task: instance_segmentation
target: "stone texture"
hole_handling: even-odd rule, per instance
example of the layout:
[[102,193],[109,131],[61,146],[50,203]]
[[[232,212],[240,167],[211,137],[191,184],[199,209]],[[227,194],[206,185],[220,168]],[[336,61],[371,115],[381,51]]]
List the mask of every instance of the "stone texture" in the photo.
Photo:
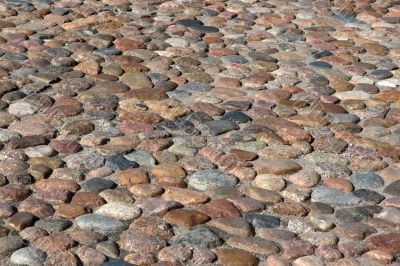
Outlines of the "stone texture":
[[0,265],[296,265],[398,265],[398,230],[400,219],[400,71],[398,66],[400,55],[398,27],[400,15],[399,0],[331,1],[184,0],[174,1],[157,0],[141,1],[117,0],[92,1],[5,0],[0,5]]

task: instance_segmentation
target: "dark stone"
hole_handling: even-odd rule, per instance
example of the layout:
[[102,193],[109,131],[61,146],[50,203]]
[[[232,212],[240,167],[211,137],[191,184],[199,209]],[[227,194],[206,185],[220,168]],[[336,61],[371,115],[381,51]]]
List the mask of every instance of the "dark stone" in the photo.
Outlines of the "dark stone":
[[366,189],[360,189],[353,192],[354,195],[366,201],[371,201],[377,204],[381,202],[381,201],[385,199],[385,197],[378,193],[374,191]]
[[114,260],[107,262],[101,264],[100,266],[135,266],[135,265],[124,261],[119,259],[115,259],[117,260]]
[[314,54],[313,56],[316,60],[317,59],[324,57],[331,56],[334,54],[332,52],[325,50],[323,51],[321,51]]
[[318,68],[327,69],[332,69],[332,65],[326,62],[322,61],[313,61],[315,62],[311,62],[310,65],[310,66]]
[[182,20],[177,20],[175,23],[178,25],[182,25],[186,27],[190,27],[203,25],[203,23],[202,22],[198,20],[186,19],[180,19]]
[[369,75],[371,77],[375,79],[384,80],[382,79],[387,79],[393,77],[393,74],[388,70],[376,70],[372,71]]
[[397,180],[391,183],[387,186],[386,187],[383,191],[383,192],[393,196],[400,196],[400,180]]
[[239,111],[232,111],[224,114],[221,118],[221,120],[225,120],[234,122],[239,123],[245,123],[251,120],[251,118],[247,115]]
[[90,179],[81,184],[81,188],[83,191],[90,192],[98,193],[104,190],[112,188],[116,185],[115,184],[113,181],[100,178],[93,178],[91,179]]
[[239,129],[238,125],[235,123],[231,121],[221,120],[216,120],[212,121],[209,121],[203,124],[207,132],[212,135],[214,136],[222,134],[230,131]]
[[250,108],[251,104],[251,102],[241,101],[228,101],[226,102],[225,102],[221,105],[226,109],[231,110],[235,110],[246,111]]
[[218,28],[211,26],[207,26],[196,24],[198,25],[189,26],[192,28],[203,33],[211,33],[218,32],[219,30]]
[[332,214],[334,212],[334,208],[327,204],[319,202],[312,202],[311,205],[311,210],[322,214]]
[[36,222],[35,225],[36,226],[43,229],[49,233],[58,232],[64,231],[65,230],[72,226],[72,222],[66,219],[56,218],[45,218],[47,219],[42,219]]
[[120,170],[124,170],[132,168],[137,168],[139,165],[135,162],[127,159],[122,155],[112,155],[108,157],[107,158],[105,165],[106,166],[114,170],[115,171]]
[[255,228],[276,228],[280,226],[280,218],[274,216],[261,214],[257,214],[247,213],[249,214],[244,214],[243,218],[249,222],[252,223]]
[[222,241],[217,235],[207,228],[203,226],[197,226],[191,228],[184,233],[180,235],[175,236],[170,242],[174,244],[188,243],[189,244],[203,246],[210,248],[214,248],[219,246],[222,245]]
[[337,210],[335,214],[336,218],[342,222],[359,222],[368,220],[372,218],[374,214],[379,213],[383,208],[380,206],[369,206],[355,207]]

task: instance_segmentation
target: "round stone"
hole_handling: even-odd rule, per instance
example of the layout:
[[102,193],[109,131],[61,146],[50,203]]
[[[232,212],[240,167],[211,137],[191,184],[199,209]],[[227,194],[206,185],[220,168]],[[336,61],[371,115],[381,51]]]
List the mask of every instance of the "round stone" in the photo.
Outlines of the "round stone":
[[233,187],[238,183],[237,178],[232,175],[226,173],[219,170],[212,169],[210,170],[203,170],[197,172],[189,178],[189,185],[196,189],[201,191],[205,191],[210,189],[224,187]]

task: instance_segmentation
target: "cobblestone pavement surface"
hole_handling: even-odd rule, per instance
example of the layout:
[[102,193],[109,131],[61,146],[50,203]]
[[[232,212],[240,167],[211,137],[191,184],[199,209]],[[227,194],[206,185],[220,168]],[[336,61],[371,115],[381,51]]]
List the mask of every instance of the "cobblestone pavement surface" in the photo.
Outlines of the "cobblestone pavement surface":
[[400,0],[115,0],[1,0],[0,8],[0,265],[64,266],[83,265],[214,265],[315,266],[400,265]]

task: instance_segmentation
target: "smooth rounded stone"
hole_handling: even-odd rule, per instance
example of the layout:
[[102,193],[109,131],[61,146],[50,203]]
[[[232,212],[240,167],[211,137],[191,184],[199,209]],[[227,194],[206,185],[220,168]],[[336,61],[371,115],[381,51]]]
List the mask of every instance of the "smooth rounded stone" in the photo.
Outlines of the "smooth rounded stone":
[[156,165],[152,170],[152,175],[156,177],[169,177],[184,178],[186,175],[185,171],[177,164],[175,163],[161,163],[163,164]]
[[122,155],[112,155],[108,157],[107,157],[106,161],[105,166],[110,168],[115,171],[118,170],[124,170],[132,168],[135,168],[139,166],[135,161],[131,161]]
[[371,72],[370,71],[369,75],[371,78],[380,80],[387,79],[393,77],[393,74],[388,70],[375,70]]
[[46,253],[40,250],[33,247],[25,247],[27,248],[23,248],[16,251],[11,255],[10,260],[11,262],[17,265],[39,265],[45,262],[46,258]]
[[258,201],[248,197],[234,196],[227,199],[234,204],[236,208],[242,212],[250,212],[263,210],[265,208],[264,204]]
[[97,209],[96,209],[94,213],[100,215],[106,216],[115,219],[122,221],[129,221],[135,219],[139,217],[141,213],[140,209],[130,204],[116,202],[112,202],[101,206]]
[[225,218],[221,218],[213,219],[206,224],[208,226],[215,230],[223,232],[224,234],[240,236],[244,237],[253,236],[253,228],[250,223],[243,219],[239,217],[227,217]]
[[389,208],[385,210],[377,215],[375,216],[378,218],[391,222],[395,224],[399,224],[400,222],[400,213],[399,209],[395,208]]
[[81,184],[81,190],[87,192],[93,192],[98,193],[104,190],[112,188],[116,185],[115,184],[113,181],[105,179],[99,178],[93,178],[86,181]]
[[136,200],[134,205],[142,210],[142,215],[145,216],[162,216],[167,212],[173,209],[180,208],[183,206],[178,202],[174,201],[169,201],[159,198],[150,198],[140,197]]
[[238,125],[234,122],[225,120],[215,120],[206,122],[202,125],[202,130],[203,128],[205,132],[213,136],[215,136],[223,134],[230,131],[239,129]]
[[362,199],[363,201],[368,202],[372,202],[377,204],[384,200],[385,198],[384,196],[374,191],[367,189],[361,189],[353,191],[353,195],[354,195]]
[[273,203],[281,202],[283,199],[278,192],[265,189],[257,187],[250,186],[246,186],[245,191],[246,195],[257,200],[261,202],[275,204]]
[[347,257],[356,257],[360,256],[368,250],[365,244],[361,242],[348,242],[344,243],[339,243],[338,245],[338,249]]
[[308,232],[314,231],[314,229],[310,223],[307,220],[303,219],[292,219],[288,221],[287,229],[296,233],[296,234],[300,234]]
[[316,138],[312,144],[312,148],[313,146],[314,150],[319,151],[330,153],[341,153],[345,150],[348,145],[346,142],[340,139],[333,137],[329,137],[325,138]]
[[163,218],[168,223],[176,225],[180,227],[185,227],[187,228],[195,226],[199,224],[203,224],[204,223],[210,219],[207,215],[201,212],[193,210],[181,209],[175,209],[165,214]]
[[26,228],[27,227],[33,226],[33,225],[37,219],[38,218],[29,213],[25,212],[18,212],[8,219],[7,218],[6,224],[10,227],[16,230],[20,231]]
[[232,203],[224,199],[216,199],[211,201],[206,204],[201,206],[198,210],[206,214],[210,217],[212,218],[229,217],[240,217],[240,213],[239,212]]
[[226,248],[218,248],[217,251],[218,261],[223,265],[236,265],[251,266],[258,265],[259,261],[257,257],[253,255],[249,252],[238,249]]
[[[178,159],[176,155],[172,152],[168,150],[163,150],[161,151],[157,151],[153,153],[153,156],[156,162],[157,161],[159,163],[172,163],[177,161]],[[190,153],[192,152],[191,150]]]
[[331,230],[334,225],[329,216],[323,214],[311,212],[310,214],[309,212],[308,218],[310,222],[317,230],[326,231]]
[[272,228],[279,227],[281,222],[280,218],[273,216],[264,214],[260,214],[248,213],[243,215],[243,218],[252,224],[256,229],[265,228]]
[[167,247],[161,250],[158,255],[158,259],[161,261],[173,263],[187,263],[189,262],[193,255],[193,248],[189,246],[180,244],[182,245],[175,245]]
[[399,177],[400,169],[400,168],[392,165],[392,166],[387,167],[379,172],[379,175],[386,179],[391,180],[395,180]]
[[0,240],[0,253],[3,257],[4,256],[10,253],[23,247],[25,244],[22,238],[18,236],[7,236],[5,237],[1,237]]
[[205,194],[211,198],[216,199],[226,199],[230,197],[243,196],[243,192],[242,194],[236,187],[215,187],[217,188],[212,188],[206,191],[204,191]]
[[112,174],[113,173],[112,169],[109,168],[104,166],[105,167],[102,167],[92,170],[88,172],[87,176],[91,178],[104,177],[106,177]]
[[275,175],[265,174],[260,174],[262,175],[257,175],[255,179],[252,181],[252,185],[258,187],[269,190],[276,191],[281,191],[286,187],[286,183],[284,179],[280,177]]
[[126,225],[119,221],[115,219],[108,217],[96,214],[85,214],[75,219],[75,223],[80,229],[87,230],[91,230],[103,233],[117,233],[122,231],[126,229],[127,227]]
[[351,91],[347,91],[337,92],[333,95],[338,98],[342,101],[349,100],[360,100],[365,101],[369,100],[372,96],[368,93],[361,90],[355,90]]
[[316,255],[320,256],[319,257],[328,261],[333,261],[341,259],[343,256],[341,252],[337,249],[335,247],[329,246],[321,246],[316,249]]
[[96,250],[97,250],[108,257],[113,258],[118,258],[120,253],[119,250],[117,243],[111,240],[107,240],[99,243],[96,246]]
[[231,112],[226,112],[221,118],[221,120],[225,120],[234,122],[239,123],[245,123],[250,121],[251,119],[251,118],[242,112],[238,111],[229,111]]
[[221,245],[222,245],[222,240],[215,234],[210,230],[203,226],[195,226],[197,227],[193,227],[181,234],[175,236],[169,241],[173,244],[189,244],[206,247],[211,248],[215,248]]
[[149,183],[149,177],[147,171],[143,168],[132,168],[134,169],[129,169],[121,171],[116,171],[117,183],[120,185],[124,185],[128,186],[146,183]]
[[11,104],[10,104],[8,108],[8,112],[15,115],[19,116],[32,115],[37,112],[39,108],[36,106],[27,102],[16,102]]
[[297,216],[302,217],[300,216],[305,216],[308,212],[301,204],[293,202],[282,202],[275,204],[272,210],[274,210],[272,211],[281,215],[292,216]]
[[280,249],[274,242],[270,241],[257,237],[238,237],[234,236],[227,240],[227,244],[230,246],[250,252],[263,255],[272,255],[277,253],[281,250]]
[[162,195],[163,199],[176,201],[184,205],[195,205],[199,204],[204,203],[209,199],[208,196],[201,192],[199,192],[194,190],[183,188],[173,187],[170,187],[166,188],[165,193]]
[[56,216],[64,218],[74,218],[80,216],[89,212],[89,209],[86,207],[84,205],[71,203],[72,204],[61,204],[58,208],[55,214]]
[[362,240],[366,237],[377,232],[373,227],[363,223],[359,223],[356,222],[352,223],[344,223],[334,229],[334,232],[336,236],[355,240]]
[[17,212],[17,208],[11,203],[0,203],[0,217],[3,218],[7,218],[11,216]]
[[265,147],[267,147],[266,146],[265,142],[261,141],[250,141],[248,142],[241,142],[235,143],[235,144],[232,148],[249,152],[257,153],[257,152]]
[[25,149],[25,154],[30,157],[50,157],[55,154],[55,150],[51,147],[43,145],[39,145],[41,146],[31,147],[29,147]]
[[20,232],[20,236],[25,240],[34,242],[35,240],[48,235],[48,233],[44,230],[40,228],[33,226],[26,228]]
[[400,249],[399,241],[399,237],[400,237],[398,233],[390,233],[388,234],[380,234],[374,235],[368,238],[365,242],[368,248],[372,250],[373,249],[383,250],[390,251],[396,253],[398,253]]
[[299,156],[302,152],[299,150],[291,146],[287,145],[274,145],[262,149],[258,151],[259,155],[264,159],[286,159],[295,158]]
[[142,166],[151,167],[153,167],[156,163],[156,161],[151,154],[146,151],[141,150],[137,150],[137,151],[132,152],[125,155],[125,159],[126,158],[131,161],[133,161]]
[[63,231],[71,227],[72,223],[72,222],[66,219],[64,219],[49,217],[51,218],[42,219],[36,222],[35,225],[36,227],[41,228],[48,232],[48,233],[59,232]]
[[83,245],[91,246],[94,245],[99,242],[104,241],[105,241],[107,237],[101,233],[89,230],[82,230],[76,227],[73,227],[72,229],[68,231],[69,236],[74,240]]
[[[336,211],[335,215],[338,220],[342,222],[359,222],[368,220],[372,218],[374,213],[376,213],[376,212],[373,208],[369,208],[370,206],[361,207],[354,207],[342,209]],[[380,210],[377,211],[380,212]]]
[[76,253],[80,260],[81,261],[85,264],[92,264],[99,265],[107,260],[106,256],[102,254],[95,249],[88,247],[79,247],[76,251]]
[[393,196],[400,196],[400,180],[396,180],[388,185],[384,188],[383,192]]
[[310,66],[317,68],[324,69],[332,69],[332,65],[323,61],[314,61],[310,63]]
[[99,196],[103,198],[107,203],[115,202],[118,203],[133,204],[135,200],[134,199],[129,192],[125,190],[108,189],[99,193]]
[[325,162],[320,162],[314,165],[314,170],[323,178],[348,178],[351,173],[351,171],[348,167],[344,165],[331,163]]
[[104,158],[100,156],[93,153],[80,153],[78,154],[74,154],[67,157],[64,160],[69,168],[77,169],[82,170],[90,170],[102,167],[104,163]]
[[136,230],[130,229],[122,233],[119,241],[119,245],[121,249],[129,252],[137,252],[141,253],[142,252],[149,253],[156,252],[160,250],[166,246],[166,241],[156,236],[149,235],[143,232]]
[[165,42],[174,47],[185,47],[189,46],[189,42],[183,39],[177,38],[170,38],[166,40],[165,41]]
[[353,114],[332,114],[332,113],[327,116],[327,118],[330,123],[334,124],[335,123],[351,123],[355,124],[359,122],[360,120],[360,119],[357,115]]
[[287,178],[287,180],[299,187],[304,188],[310,188],[315,186],[319,182],[320,178],[320,176],[315,172],[311,170],[305,169],[291,175]]
[[189,178],[188,184],[194,188],[201,191],[205,191],[211,189],[219,188],[224,187],[234,187],[238,181],[236,177],[216,169],[212,169],[210,170],[203,170],[197,172]]
[[0,140],[2,143],[6,143],[15,139],[17,139],[19,138],[19,134],[15,132],[8,129],[2,129],[4,128],[0,129]]
[[324,186],[319,186],[314,189],[314,190],[312,194],[311,199],[313,202],[320,202],[336,206],[350,206],[358,204],[361,202],[361,199],[352,195],[348,193],[346,193],[336,189]]
[[384,264],[390,264],[393,260],[393,255],[388,251],[377,250],[373,250],[363,254],[363,257],[372,262],[376,262]]
[[283,252],[283,257],[290,260],[290,259],[294,259],[305,256],[310,255],[313,253],[313,249],[311,244],[309,242],[301,240],[290,240],[283,242],[281,245],[283,249],[284,253]]
[[1,187],[0,188],[0,202],[17,201],[21,201],[27,198],[31,193],[29,189],[24,186],[15,184],[8,184],[8,185]]
[[197,156],[193,156],[185,157],[179,160],[178,163],[181,166],[187,171],[199,171],[204,170],[211,169],[215,168],[215,166],[211,161],[206,158],[205,157],[196,155]]
[[168,151],[180,157],[193,156],[196,154],[197,150],[194,148],[192,148],[182,144],[172,144],[168,149]]
[[80,262],[78,258],[75,254],[70,251],[61,250],[59,251],[50,253],[47,258],[46,263],[48,265],[58,265],[63,264],[76,266],[79,265]]
[[288,230],[283,229],[267,228],[259,228],[256,232],[258,236],[265,239],[279,243],[283,241],[294,239],[296,238],[296,234]]
[[343,192],[347,192],[348,193],[353,191],[353,185],[347,179],[341,178],[327,178],[323,180],[323,185],[330,188],[336,189]]
[[297,259],[293,261],[293,266],[305,266],[309,265],[322,266],[326,264],[318,257],[313,255],[309,255],[311,256],[305,256]]
[[378,189],[384,186],[384,180],[378,174],[374,173],[367,173],[355,172],[357,173],[353,173],[350,177],[350,180],[356,189]]
[[123,260],[117,259],[116,260],[112,260],[101,264],[101,266],[133,266],[134,264],[129,263]]
[[331,232],[307,232],[300,235],[300,238],[310,243],[315,246],[327,245],[332,246],[336,245],[338,241],[338,238]]
[[279,175],[292,174],[297,172],[303,168],[293,160],[285,159],[272,159],[266,160],[260,159],[255,162],[255,170],[256,170],[258,174],[270,174]]
[[147,197],[155,197],[161,195],[163,191],[162,187],[158,186],[160,185],[152,184],[136,184],[138,185],[133,185],[133,186],[129,188],[129,191],[136,196]]

